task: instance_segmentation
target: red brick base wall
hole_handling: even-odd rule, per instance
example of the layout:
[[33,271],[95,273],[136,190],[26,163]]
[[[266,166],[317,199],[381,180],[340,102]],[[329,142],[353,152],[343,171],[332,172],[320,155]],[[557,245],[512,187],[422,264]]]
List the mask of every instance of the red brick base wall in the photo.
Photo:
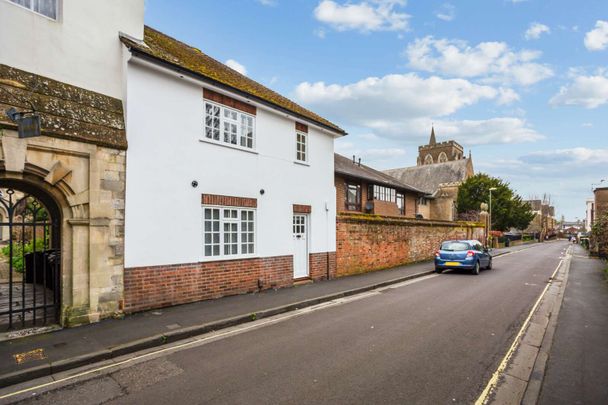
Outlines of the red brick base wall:
[[309,266],[310,278],[315,281],[322,280],[327,280],[329,271],[329,279],[336,277],[336,252],[323,252],[321,253],[313,253],[309,255]]
[[360,214],[356,215],[340,214],[337,218],[337,260],[336,277],[383,269],[419,261],[432,259],[441,242],[450,239],[483,239],[484,229],[480,224],[445,222],[384,217]]
[[275,257],[234,260],[133,268],[125,268],[124,279],[125,312],[134,312],[238,294],[259,291],[259,281],[262,289],[275,288],[291,286],[293,281],[293,261],[292,256],[279,256]]
[[[169,265],[129,268],[124,269],[124,311],[129,313],[233,295],[253,292],[265,289],[293,286],[293,257],[288,255],[274,257]],[[327,253],[314,253],[309,255],[310,271],[311,278],[316,281],[326,279],[328,258]],[[329,252],[330,279],[336,276],[336,252]]]

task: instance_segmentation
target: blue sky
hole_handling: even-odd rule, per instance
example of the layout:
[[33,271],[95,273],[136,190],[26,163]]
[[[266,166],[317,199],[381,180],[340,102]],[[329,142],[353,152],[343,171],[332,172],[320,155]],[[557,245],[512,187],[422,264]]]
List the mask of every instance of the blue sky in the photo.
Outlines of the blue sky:
[[402,0],[272,0],[176,1],[146,0],[146,23],[199,49],[346,128],[350,135],[336,141],[336,150],[343,154],[361,156],[364,163],[380,169],[415,165],[418,145],[426,143],[433,123],[439,141],[453,139],[472,151],[475,169],[507,180],[525,198],[549,194],[559,213],[569,219],[584,218],[585,199],[591,196],[592,185],[608,178],[608,3],[604,0],[549,0],[406,1]]

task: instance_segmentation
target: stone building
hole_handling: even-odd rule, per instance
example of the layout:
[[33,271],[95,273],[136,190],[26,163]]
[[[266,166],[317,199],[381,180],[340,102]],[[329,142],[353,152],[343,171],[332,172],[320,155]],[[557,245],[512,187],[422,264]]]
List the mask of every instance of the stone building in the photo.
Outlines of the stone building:
[[437,142],[433,127],[429,143],[419,147],[419,155],[417,159],[417,166],[392,169],[383,172],[406,184],[410,185],[425,192],[426,196],[420,198],[417,212],[427,219],[452,221],[456,219],[456,203],[459,187],[462,182],[474,175],[473,161],[470,152],[468,157],[464,157],[462,146],[455,141]]
[[534,234],[542,240],[556,236],[557,232],[557,220],[555,216],[555,207],[551,205],[548,200],[544,199],[534,199],[525,201],[530,204],[534,217],[524,232],[530,234]]
[[[2,243],[23,254],[24,264],[21,269],[17,259],[0,255],[1,264],[10,269],[10,278],[0,285],[0,330],[52,323],[68,326],[97,321],[121,311],[123,304],[125,173],[127,141],[125,129],[122,73],[123,69],[122,45],[118,36],[119,31],[143,38],[143,1],[124,1],[84,2],[73,0],[40,0],[36,2],[0,1],[0,133],[0,188],[3,211]],[[8,228],[24,218],[28,220],[19,224],[34,231],[11,235]],[[24,137],[36,133],[36,119],[40,122],[40,136]],[[32,215],[20,214],[28,210],[36,213]],[[45,235],[40,239],[40,227]]]
[[399,217],[415,218],[417,211],[418,200],[426,194],[422,191],[403,183],[388,175],[363,164],[353,158],[352,160],[335,153],[334,164],[337,212],[357,212]]

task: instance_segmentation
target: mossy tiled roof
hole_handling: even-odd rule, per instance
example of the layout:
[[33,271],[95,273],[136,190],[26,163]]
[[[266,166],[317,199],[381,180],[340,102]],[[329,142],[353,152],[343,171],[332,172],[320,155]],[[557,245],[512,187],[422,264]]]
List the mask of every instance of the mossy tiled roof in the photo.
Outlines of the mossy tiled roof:
[[255,81],[239,73],[195,48],[146,26],[144,30],[144,39],[143,43],[126,36],[121,36],[122,42],[131,50],[199,75],[231,90],[243,93],[252,98],[270,105],[275,108],[285,110],[297,116],[331,130],[339,134],[346,135],[345,131],[336,125]]
[[12,106],[19,111],[29,111],[32,105],[41,118],[41,131],[42,135],[84,142],[119,149],[127,149],[122,103],[121,100],[35,74],[0,64],[0,128],[16,129],[16,124],[9,119],[4,112]]

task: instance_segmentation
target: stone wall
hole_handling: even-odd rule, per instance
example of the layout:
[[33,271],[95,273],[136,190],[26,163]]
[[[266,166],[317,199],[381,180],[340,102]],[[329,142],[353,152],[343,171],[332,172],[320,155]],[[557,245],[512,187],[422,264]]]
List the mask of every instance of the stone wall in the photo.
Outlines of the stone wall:
[[43,136],[20,140],[14,130],[0,128],[0,184],[16,184],[15,189],[19,189],[18,184],[35,188],[54,199],[61,213],[61,322],[64,327],[97,321],[110,316],[121,310],[123,290],[124,240],[125,160],[125,151],[77,141]]
[[337,277],[384,269],[419,261],[432,259],[441,242],[450,239],[483,239],[484,229],[481,224],[456,222],[421,220],[417,220],[361,214],[340,214],[337,218]]

